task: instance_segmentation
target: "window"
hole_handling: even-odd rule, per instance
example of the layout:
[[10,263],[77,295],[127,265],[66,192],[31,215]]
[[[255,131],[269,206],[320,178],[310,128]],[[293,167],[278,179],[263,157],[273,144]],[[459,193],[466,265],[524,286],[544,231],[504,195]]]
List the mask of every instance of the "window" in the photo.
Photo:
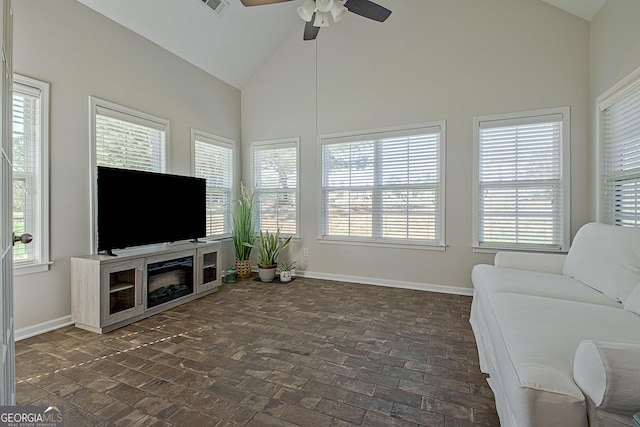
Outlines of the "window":
[[283,235],[297,235],[298,229],[297,215],[298,203],[298,152],[299,138],[274,141],[259,142],[253,144],[253,180],[255,194],[258,229],[265,231],[276,232],[278,227]]
[[33,241],[28,245],[19,244],[14,247],[14,274],[23,274],[48,270],[49,261],[49,217],[48,168],[49,84],[15,74],[14,79],[13,104],[13,229],[17,236],[26,233],[33,235]]
[[410,243],[444,247],[444,148],[445,122],[440,122],[414,127],[326,136],[321,137],[322,157],[322,225],[321,238],[326,239],[386,243]]
[[475,248],[552,251],[563,251],[569,248],[569,147],[570,113],[568,107],[502,115],[478,117],[474,119],[474,151],[476,172],[474,176],[474,244]]
[[233,164],[234,142],[230,140],[206,133],[192,128],[191,137],[193,153],[194,176],[206,179],[206,207],[207,213],[206,218],[207,237],[224,237],[231,234],[230,211],[233,193]]
[[598,121],[599,125],[598,144],[600,158],[598,187],[599,221],[614,225],[640,227],[640,69],[639,69],[598,99]]
[[94,163],[92,168],[93,178],[92,200],[93,216],[92,248],[97,249],[97,213],[95,204],[96,196],[96,180],[97,166],[104,166],[151,172],[163,173],[167,171],[167,156],[169,141],[169,121],[97,98],[90,96],[92,157]]
[[159,118],[102,100],[91,97],[91,102],[93,115],[92,134],[96,166],[105,166],[152,172],[166,172],[169,126],[169,121]]

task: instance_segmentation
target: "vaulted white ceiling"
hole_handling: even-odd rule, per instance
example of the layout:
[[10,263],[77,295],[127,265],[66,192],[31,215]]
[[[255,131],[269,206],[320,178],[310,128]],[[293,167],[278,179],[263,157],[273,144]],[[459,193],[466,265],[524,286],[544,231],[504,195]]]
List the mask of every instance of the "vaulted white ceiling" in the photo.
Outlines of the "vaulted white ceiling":
[[547,3],[557,7],[588,21],[591,21],[595,15],[607,0],[541,0]]
[[[220,16],[200,0],[78,0],[79,2],[148,39],[185,60],[239,89],[243,87],[292,31],[302,32],[304,22],[298,17],[296,9],[304,0],[298,0],[265,6],[245,7],[237,0],[227,0],[228,6]],[[607,0],[541,0],[589,21]],[[403,1],[375,0],[375,2],[392,10],[402,6]]]
[[220,16],[200,0],[78,0],[78,1],[148,39],[178,56],[237,88],[242,88],[254,73],[273,53],[287,35],[299,27],[302,34],[302,21],[298,16],[296,10],[300,0],[275,4],[267,6],[245,7],[237,0],[227,0],[229,5]]

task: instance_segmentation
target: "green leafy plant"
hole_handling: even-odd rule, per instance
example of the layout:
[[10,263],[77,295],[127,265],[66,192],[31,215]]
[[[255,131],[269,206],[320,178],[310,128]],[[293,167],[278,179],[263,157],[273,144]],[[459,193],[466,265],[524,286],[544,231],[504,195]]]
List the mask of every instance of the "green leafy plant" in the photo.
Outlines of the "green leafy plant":
[[276,259],[279,253],[289,245],[292,236],[290,236],[282,240],[280,238],[280,229],[278,229],[275,234],[269,233],[269,231],[263,232],[262,229],[253,244],[244,243],[245,246],[256,249],[257,251],[258,264],[262,266],[271,266],[276,264]]
[[286,261],[283,261],[278,264],[278,269],[281,271],[291,271],[295,268],[296,264],[296,261],[294,261],[290,263]]
[[232,233],[235,251],[236,259],[240,261],[244,261],[249,260],[252,247],[251,243],[255,241],[256,235],[255,231],[254,208],[254,193],[249,191],[241,182],[241,194],[239,199],[235,201],[232,216]]

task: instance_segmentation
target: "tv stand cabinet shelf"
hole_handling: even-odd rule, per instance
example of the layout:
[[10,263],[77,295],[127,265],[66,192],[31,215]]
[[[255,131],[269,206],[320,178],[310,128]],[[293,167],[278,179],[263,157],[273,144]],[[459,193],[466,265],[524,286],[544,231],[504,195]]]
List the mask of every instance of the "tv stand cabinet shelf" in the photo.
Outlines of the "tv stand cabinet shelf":
[[71,258],[71,280],[72,316],[76,326],[97,333],[106,333],[152,315],[217,291],[221,283],[221,242],[196,242],[145,249],[138,249],[122,252],[117,257],[98,254]]

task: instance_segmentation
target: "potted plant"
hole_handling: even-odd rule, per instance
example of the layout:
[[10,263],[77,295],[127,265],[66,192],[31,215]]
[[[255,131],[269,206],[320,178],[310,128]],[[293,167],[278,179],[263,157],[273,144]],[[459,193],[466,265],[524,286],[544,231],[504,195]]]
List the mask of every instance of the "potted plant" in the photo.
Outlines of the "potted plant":
[[251,274],[251,265],[249,260],[252,247],[250,243],[254,242],[255,238],[255,225],[253,209],[254,209],[254,193],[249,191],[241,182],[241,194],[239,199],[235,201],[232,214],[232,233],[236,259],[235,268],[240,278],[248,278]]
[[284,261],[279,264],[278,268],[280,271],[280,281],[286,283],[286,282],[290,282],[292,279],[292,271],[295,267],[296,263],[296,261],[294,261],[290,263],[286,261]]
[[258,266],[258,270],[261,282],[270,282],[274,280],[276,273],[277,266],[276,259],[279,253],[289,245],[292,236],[290,236],[282,240],[280,238],[280,229],[278,229],[275,234],[269,233],[269,231],[263,232],[262,229],[253,244],[245,243],[245,246],[256,248],[257,252]]

